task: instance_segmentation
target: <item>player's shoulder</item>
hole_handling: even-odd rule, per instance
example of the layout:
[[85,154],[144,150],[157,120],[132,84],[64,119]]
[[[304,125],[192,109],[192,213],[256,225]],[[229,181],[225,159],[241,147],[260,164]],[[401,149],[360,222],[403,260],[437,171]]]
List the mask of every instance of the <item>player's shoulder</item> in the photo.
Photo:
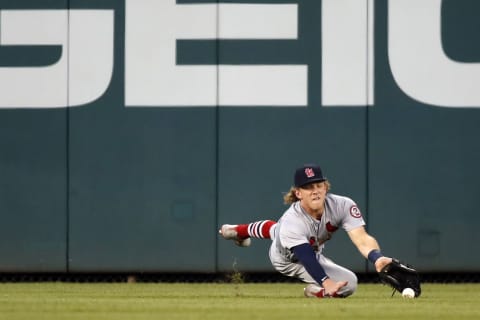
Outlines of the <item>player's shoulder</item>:
[[334,194],[332,193],[328,193],[326,197],[326,201],[336,205],[338,206],[343,205],[355,205],[355,202],[349,197],[341,195]]
[[285,211],[283,215],[284,219],[294,219],[300,217],[300,212],[298,208],[299,203],[297,202],[293,203],[292,203],[289,208]]
[[355,218],[359,218],[362,216],[360,210],[355,202],[349,197],[332,194],[328,194],[326,198],[326,202],[327,202],[326,206],[331,210],[332,214],[338,217],[348,217],[349,215]]
[[287,221],[291,223],[295,222],[299,222],[304,220],[304,216],[301,212],[301,210],[299,206],[299,202],[295,202],[286,210],[282,217],[282,221]]

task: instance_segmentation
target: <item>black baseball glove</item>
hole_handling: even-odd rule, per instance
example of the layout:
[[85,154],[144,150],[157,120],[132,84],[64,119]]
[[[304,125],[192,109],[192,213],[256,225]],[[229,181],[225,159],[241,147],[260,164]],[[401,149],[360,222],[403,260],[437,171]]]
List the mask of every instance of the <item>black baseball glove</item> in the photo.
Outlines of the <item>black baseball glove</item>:
[[415,297],[420,296],[421,292],[421,288],[419,275],[417,271],[411,266],[401,263],[398,259],[393,258],[392,262],[387,265],[378,273],[381,281],[386,284],[390,285],[394,290],[392,295],[397,291],[402,292],[406,288],[411,288],[415,293]]

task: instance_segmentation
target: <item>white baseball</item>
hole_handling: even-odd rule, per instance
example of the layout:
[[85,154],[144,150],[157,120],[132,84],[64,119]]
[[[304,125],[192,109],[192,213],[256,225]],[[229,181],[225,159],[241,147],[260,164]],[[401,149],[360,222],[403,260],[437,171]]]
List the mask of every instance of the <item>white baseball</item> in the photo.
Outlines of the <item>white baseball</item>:
[[402,292],[402,296],[405,298],[413,298],[415,297],[415,293],[413,289],[409,288],[405,288]]

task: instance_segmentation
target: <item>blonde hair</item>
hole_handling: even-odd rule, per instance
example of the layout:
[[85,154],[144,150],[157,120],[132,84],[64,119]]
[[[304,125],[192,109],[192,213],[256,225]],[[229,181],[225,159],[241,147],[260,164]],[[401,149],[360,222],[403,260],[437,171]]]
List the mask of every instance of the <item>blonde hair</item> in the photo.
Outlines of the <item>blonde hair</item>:
[[[289,205],[295,202],[301,200],[297,198],[296,193],[297,188],[293,186],[292,186],[288,192],[284,194],[283,199],[285,204]],[[330,181],[326,180],[323,182],[325,183],[327,188],[327,192],[329,192],[331,187]]]

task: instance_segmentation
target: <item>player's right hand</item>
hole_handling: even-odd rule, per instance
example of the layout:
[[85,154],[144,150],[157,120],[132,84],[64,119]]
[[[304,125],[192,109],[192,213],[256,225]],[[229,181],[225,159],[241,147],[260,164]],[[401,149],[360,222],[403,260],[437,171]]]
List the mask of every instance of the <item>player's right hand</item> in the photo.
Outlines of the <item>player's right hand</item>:
[[322,284],[325,290],[325,294],[332,297],[336,296],[338,291],[342,288],[348,284],[348,282],[346,281],[342,281],[336,282],[329,278],[327,278]]

